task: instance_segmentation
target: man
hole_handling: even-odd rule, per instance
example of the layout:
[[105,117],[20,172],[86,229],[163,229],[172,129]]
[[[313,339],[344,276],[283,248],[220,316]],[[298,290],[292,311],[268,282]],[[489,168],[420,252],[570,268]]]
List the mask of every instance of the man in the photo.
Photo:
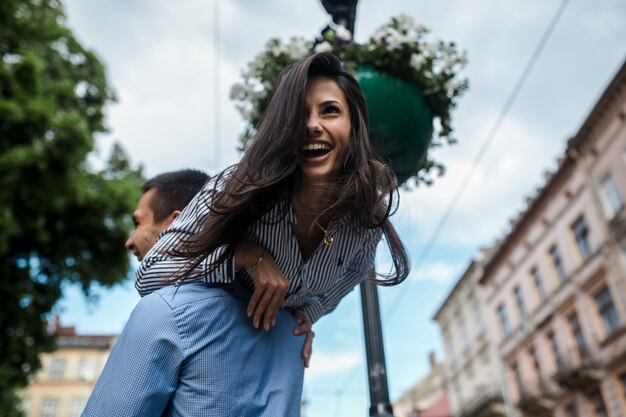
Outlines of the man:
[[[232,296],[229,288],[209,287],[201,282],[179,285],[169,285],[143,297],[131,315],[110,356],[83,413],[83,417],[102,416],[204,416],[299,416],[303,381],[304,365],[300,355],[306,335],[294,336],[292,332],[295,322],[289,311],[280,310],[275,327],[267,331],[255,329],[246,313],[247,301]],[[133,215],[135,229],[125,245],[141,261],[157,239],[206,181],[208,177],[197,171],[185,170],[160,175],[146,182],[141,189],[143,194]]]
[[209,178],[205,173],[195,170],[187,169],[178,171],[161,174],[145,182],[141,188],[142,196],[133,215],[134,230],[125,244],[126,248],[134,253],[140,262],[157,240],[159,234],[169,226],[182,210],[200,190]]

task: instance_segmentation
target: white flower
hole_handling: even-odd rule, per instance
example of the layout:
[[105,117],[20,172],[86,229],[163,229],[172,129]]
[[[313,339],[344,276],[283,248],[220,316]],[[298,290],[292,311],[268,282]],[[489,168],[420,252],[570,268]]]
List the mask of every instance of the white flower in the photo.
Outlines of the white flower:
[[382,43],[383,39],[387,36],[388,36],[387,28],[388,27],[384,26],[379,28],[372,34],[371,39],[373,41],[376,43]]
[[388,46],[388,49],[391,51],[402,48],[401,47],[406,44],[410,44],[409,45],[414,43],[413,39],[409,36],[405,35],[401,33],[397,30],[393,28],[388,28],[388,35],[385,40]]
[[414,52],[411,56],[410,61],[410,65],[414,70],[419,71],[422,66],[426,60],[426,59],[423,55],[415,53]]
[[420,24],[416,24],[413,26],[413,30],[417,33],[419,34],[424,33],[427,31],[426,27]]
[[234,100],[244,100],[246,96],[246,91],[243,85],[237,83],[232,86],[230,93],[230,98]]
[[309,47],[307,46],[305,41],[296,38],[292,38],[291,43],[286,46],[286,50],[289,55],[296,60],[299,60],[305,57],[309,52]]
[[396,21],[399,29],[403,31],[410,31],[415,25],[413,18],[407,15],[403,14],[401,14],[395,18]]
[[439,41],[436,40],[432,42],[426,42],[424,45],[424,54],[428,56],[435,56],[439,48]]
[[444,87],[449,90],[455,90],[459,88],[460,86],[460,84],[456,79],[452,78],[445,83]]
[[314,51],[315,53],[324,52],[331,52],[333,49],[332,45],[329,42],[325,41],[320,43],[315,46]]
[[461,55],[457,58],[457,61],[462,69],[464,67],[466,66],[468,61],[467,58],[467,51],[463,51]]
[[348,41],[352,40],[352,33],[344,27],[340,25],[339,25],[336,30],[336,34],[338,39],[341,41]]
[[277,57],[281,55],[282,53],[286,52],[286,50],[282,44],[278,43],[270,46],[269,51],[273,56]]

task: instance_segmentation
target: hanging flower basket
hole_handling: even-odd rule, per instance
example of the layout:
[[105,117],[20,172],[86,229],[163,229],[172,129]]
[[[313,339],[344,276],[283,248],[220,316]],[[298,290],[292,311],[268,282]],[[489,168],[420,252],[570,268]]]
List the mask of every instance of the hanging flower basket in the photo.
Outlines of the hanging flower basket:
[[247,140],[254,135],[254,131],[276,87],[274,83],[283,69],[313,52],[330,51],[340,58],[362,86],[368,104],[371,140],[375,151],[394,171],[401,184],[413,176],[416,183],[432,183],[432,171],[443,173],[444,166],[432,158],[428,150],[455,142],[451,114],[460,96],[467,90],[467,79],[460,79],[458,73],[466,63],[465,54],[458,52],[454,43],[427,39],[428,30],[405,15],[394,18],[374,32],[367,41],[361,44],[353,42],[351,33],[341,26],[325,28],[318,39],[312,41],[294,37],[287,43],[272,38],[242,73],[243,80],[232,87],[231,96],[247,124],[241,138],[244,148]]
[[369,67],[361,67],[356,71],[355,76],[361,86],[366,98],[370,120],[369,134],[372,145],[376,153],[394,170],[399,183],[403,183],[417,172],[423,163],[433,135],[433,116],[421,90],[417,85],[378,72]]

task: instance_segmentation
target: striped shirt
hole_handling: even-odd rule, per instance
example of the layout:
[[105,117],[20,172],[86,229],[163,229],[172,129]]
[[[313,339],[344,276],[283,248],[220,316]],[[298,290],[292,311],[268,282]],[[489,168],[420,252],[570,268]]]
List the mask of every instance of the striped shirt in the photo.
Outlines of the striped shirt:
[[[261,246],[272,257],[290,283],[285,302],[285,307],[301,309],[313,323],[322,316],[334,310],[342,298],[367,277],[373,266],[376,248],[382,233],[380,229],[357,229],[348,223],[337,220],[330,223],[328,229],[332,234],[334,242],[330,247],[321,242],[312,255],[305,261],[302,256],[291,225],[297,221],[291,202],[287,199],[278,203],[250,227],[243,241]],[[136,278],[136,288],[142,296],[166,285],[187,264],[188,259],[166,255],[167,250],[178,245],[181,240],[199,232],[210,212],[215,181],[227,176],[218,175],[209,181],[175,220],[169,228],[162,232],[154,247],[147,253],[137,271]],[[213,252],[188,276],[187,281],[203,281],[209,283],[228,283],[234,281],[249,289],[253,288],[252,278],[243,270],[234,271],[234,258],[211,271],[206,267],[222,253],[223,247]],[[218,184],[218,189],[224,184]]]

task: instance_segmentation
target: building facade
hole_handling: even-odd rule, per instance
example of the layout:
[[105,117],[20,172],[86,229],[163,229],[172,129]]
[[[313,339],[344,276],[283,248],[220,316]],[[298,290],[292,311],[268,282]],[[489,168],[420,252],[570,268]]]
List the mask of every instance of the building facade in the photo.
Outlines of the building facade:
[[443,340],[445,352],[444,372],[453,415],[465,417],[500,417],[505,415],[505,402],[506,394],[503,390],[503,375],[497,349],[494,343],[495,337],[494,327],[489,325],[488,312],[486,308],[484,288],[480,286],[479,282],[483,275],[483,266],[494,250],[488,249],[479,252],[458,281],[433,318],[439,325]]
[[626,63],[609,85],[576,135],[570,141],[556,171],[547,176],[545,184],[529,202],[524,212],[514,221],[511,231],[499,244],[485,268],[481,281],[485,288],[487,307],[497,332],[497,348],[504,365],[508,390],[517,416],[594,417],[626,417],[626,243],[626,212],[624,208],[626,193]]
[[445,389],[445,383],[444,368],[442,363],[437,361],[435,353],[431,352],[429,355],[429,361],[430,369],[429,373],[410,389],[399,397],[393,404],[394,417],[408,417],[427,416],[431,414],[438,417],[447,417],[451,416],[449,402],[449,398]]
[[60,327],[57,318],[55,330],[58,334],[57,351],[42,356],[42,368],[21,394],[23,407],[26,417],[79,417],[83,410],[118,336],[96,335],[77,335],[73,327]]

